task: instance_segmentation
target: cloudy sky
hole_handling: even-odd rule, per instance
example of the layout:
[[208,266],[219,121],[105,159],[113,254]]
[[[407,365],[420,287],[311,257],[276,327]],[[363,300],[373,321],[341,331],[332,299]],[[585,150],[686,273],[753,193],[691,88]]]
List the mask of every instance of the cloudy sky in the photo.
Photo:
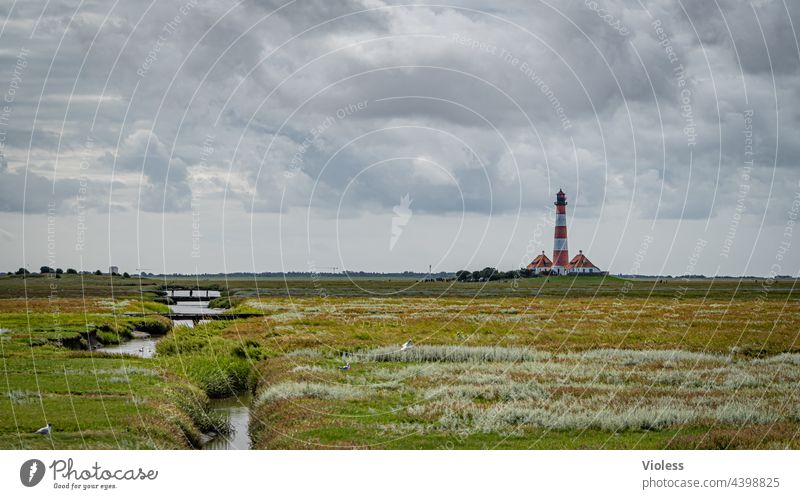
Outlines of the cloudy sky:
[[188,272],[311,270],[421,271],[521,267],[542,250],[552,253],[553,200],[559,187],[568,194],[569,251],[583,250],[596,265],[615,273],[798,274],[800,237],[792,232],[800,207],[800,111],[800,3],[780,0],[692,2],[676,0],[464,1],[432,6],[377,0],[199,0],[14,2],[0,1],[0,263],[4,270],[52,264],[62,267]]

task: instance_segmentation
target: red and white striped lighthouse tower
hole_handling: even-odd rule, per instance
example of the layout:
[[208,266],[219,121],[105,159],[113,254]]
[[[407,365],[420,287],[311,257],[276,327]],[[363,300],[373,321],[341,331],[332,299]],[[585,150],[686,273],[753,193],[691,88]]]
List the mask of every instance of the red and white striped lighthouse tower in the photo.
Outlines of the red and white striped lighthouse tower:
[[556,215],[554,241],[554,247],[552,269],[552,273],[565,274],[569,263],[567,236],[566,217],[566,194],[560,189],[556,196]]

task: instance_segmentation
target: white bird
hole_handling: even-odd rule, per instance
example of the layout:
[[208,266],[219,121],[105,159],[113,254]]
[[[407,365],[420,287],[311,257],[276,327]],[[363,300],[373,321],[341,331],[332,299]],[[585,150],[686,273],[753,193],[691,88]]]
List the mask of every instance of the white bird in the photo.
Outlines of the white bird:
[[348,361],[344,366],[340,366],[339,369],[342,370],[349,370],[350,368],[350,364]]
[[36,434],[49,435],[51,432],[51,424],[48,423],[46,426],[41,428],[34,432]]
[[413,344],[412,340],[409,340],[403,344],[401,348],[401,351],[407,350],[413,348]]

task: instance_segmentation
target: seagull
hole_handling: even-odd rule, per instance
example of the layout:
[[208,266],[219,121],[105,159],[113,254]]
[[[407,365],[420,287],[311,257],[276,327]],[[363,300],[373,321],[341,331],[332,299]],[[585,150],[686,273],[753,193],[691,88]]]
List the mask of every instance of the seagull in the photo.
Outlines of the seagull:
[[342,370],[348,370],[350,369],[350,365],[349,360],[344,366],[340,366],[339,369]]
[[48,435],[51,433],[51,424],[48,423],[46,426],[39,429],[34,432],[35,434]]
[[407,350],[413,348],[413,344],[412,340],[409,340],[403,344],[401,348],[401,351]]

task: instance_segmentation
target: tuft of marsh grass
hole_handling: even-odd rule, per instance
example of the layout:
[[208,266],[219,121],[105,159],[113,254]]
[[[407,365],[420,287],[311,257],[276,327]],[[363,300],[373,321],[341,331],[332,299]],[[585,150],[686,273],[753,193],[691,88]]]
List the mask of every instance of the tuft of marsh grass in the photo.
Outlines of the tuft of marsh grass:
[[693,352],[682,350],[642,350],[620,349],[596,349],[583,352],[574,352],[558,354],[559,358],[567,360],[600,360],[611,361],[628,365],[637,365],[642,363],[663,362],[727,362],[727,356],[698,352]]
[[481,372],[475,372],[471,370],[459,375],[456,379],[460,382],[469,384],[488,385],[506,385],[510,380],[502,374],[492,374]]
[[690,408],[672,406],[656,407],[640,407],[625,411],[604,410],[578,406],[565,410],[557,404],[553,406],[533,407],[513,401],[512,403],[497,404],[487,407],[473,406],[465,411],[446,410],[437,422],[445,431],[474,431],[486,433],[509,431],[522,427],[530,427],[554,430],[582,430],[593,429],[614,432],[630,430],[657,430],[676,425],[688,424],[698,419],[699,415],[698,411]]
[[738,425],[751,424],[769,424],[781,420],[781,416],[768,407],[750,405],[737,401],[717,408],[713,416],[718,422]]
[[474,385],[464,384],[446,385],[428,390],[424,393],[424,397],[429,400],[445,398],[449,399],[495,401],[543,400],[549,397],[548,391],[535,382],[519,383],[510,381],[503,385]]
[[463,366],[455,365],[437,365],[433,364],[425,365],[415,365],[405,365],[399,369],[385,368],[379,368],[371,371],[371,376],[377,380],[384,382],[400,382],[419,377],[442,377],[452,374],[453,370],[460,370],[465,368]]
[[324,357],[324,354],[320,350],[311,348],[303,348],[294,350],[286,354],[287,357],[300,357],[317,358]]
[[321,373],[330,372],[330,370],[327,370],[319,366],[313,365],[297,365],[291,369],[291,372],[296,373]]
[[448,345],[422,345],[403,351],[396,347],[385,347],[371,350],[357,355],[358,359],[362,361],[385,362],[519,362],[545,360],[551,358],[553,354],[520,347],[472,346]]
[[553,360],[572,361],[604,361],[622,364],[627,366],[657,362],[669,365],[688,362],[699,363],[715,362],[720,363],[727,363],[727,356],[680,350],[638,350],[616,349],[598,349],[579,352],[553,353],[521,347],[442,345],[422,345],[409,350],[402,351],[395,347],[382,347],[359,354],[360,361],[389,362],[538,362]]
[[773,364],[782,363],[800,366],[800,353],[792,353],[786,352],[762,359],[755,359],[754,362],[758,363],[762,363]]
[[720,386],[727,389],[753,388],[763,386],[765,383],[761,381],[758,377],[750,373],[740,370],[736,370],[728,374]]
[[260,393],[257,399],[257,404],[269,403],[281,400],[305,398],[322,399],[329,399],[346,400],[365,398],[370,392],[363,388],[351,385],[330,384],[301,382],[283,382],[269,387]]
[[40,396],[37,392],[26,390],[13,390],[7,394],[12,404],[18,405],[30,403],[38,400]]
[[253,384],[251,365],[245,360],[228,357],[214,357],[202,355],[181,356],[181,362],[183,370],[187,377],[199,385],[210,398],[222,398],[235,395],[248,390]]
[[[159,372],[156,369],[146,368],[130,365],[123,365],[119,367],[107,369],[93,369],[87,372],[89,372],[96,376],[103,375],[118,375],[126,377],[133,375],[137,375],[149,377],[155,377],[159,376]],[[71,374],[83,374],[85,370],[73,370],[68,372]]]

